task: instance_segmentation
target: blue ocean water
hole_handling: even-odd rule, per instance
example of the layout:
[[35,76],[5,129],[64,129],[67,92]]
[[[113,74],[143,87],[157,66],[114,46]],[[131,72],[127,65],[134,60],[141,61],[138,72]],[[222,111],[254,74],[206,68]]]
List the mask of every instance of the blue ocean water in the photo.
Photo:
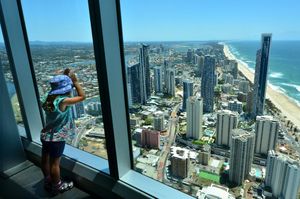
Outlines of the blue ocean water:
[[[300,41],[272,41],[271,45],[269,61],[268,82],[277,90],[285,94],[294,101],[300,106]],[[230,42],[226,43],[233,54],[239,59],[248,64],[249,67],[253,72],[255,69],[256,51],[260,48],[261,42],[259,41],[240,41],[238,42]]]

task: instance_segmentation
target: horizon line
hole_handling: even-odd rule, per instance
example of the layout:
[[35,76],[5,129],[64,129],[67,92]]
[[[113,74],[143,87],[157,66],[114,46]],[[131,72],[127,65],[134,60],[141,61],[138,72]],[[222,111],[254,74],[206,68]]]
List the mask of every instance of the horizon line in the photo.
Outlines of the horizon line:
[[[259,39],[228,39],[224,40],[220,39],[212,39],[210,40],[132,40],[124,41],[124,43],[135,43],[152,42],[152,43],[159,42],[226,42],[245,41],[262,41]],[[54,41],[36,40],[32,40],[34,41],[29,41],[29,43],[93,43],[93,41]],[[272,39],[272,41],[300,41],[300,39]],[[4,43],[4,41],[0,41],[0,43]]]

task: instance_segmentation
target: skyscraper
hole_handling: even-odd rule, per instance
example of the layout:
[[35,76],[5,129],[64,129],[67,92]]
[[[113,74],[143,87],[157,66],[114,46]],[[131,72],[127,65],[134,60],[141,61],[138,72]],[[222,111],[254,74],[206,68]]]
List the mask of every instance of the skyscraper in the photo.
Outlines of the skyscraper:
[[252,113],[253,107],[252,109],[253,105],[253,91],[251,88],[250,90],[247,94],[246,101],[246,111],[249,115]]
[[140,48],[139,60],[140,62],[139,73],[140,85],[141,103],[141,104],[145,104],[147,100],[148,100],[151,94],[151,88],[150,75],[149,56],[148,49],[149,51],[149,46],[145,44],[142,44]]
[[160,67],[154,67],[154,89],[156,94],[158,93],[162,93],[163,90],[162,85],[162,68]]
[[198,138],[202,137],[202,128],[203,106],[203,102],[202,98],[194,96],[192,96],[188,98],[187,103],[187,137],[195,139],[200,139]]
[[216,131],[216,143],[223,146],[230,147],[231,145],[232,130],[236,128],[237,128],[238,120],[238,115],[234,112],[227,110],[221,110],[223,111],[218,111],[217,116],[217,121],[216,126],[217,124]]
[[200,73],[200,77],[202,77],[202,75],[204,64],[204,56],[200,55],[198,60],[197,61],[197,65],[199,68]]
[[145,147],[159,149],[160,145],[160,133],[158,131],[154,131],[146,129],[143,129],[143,130],[139,132],[138,131],[136,136],[137,144],[143,147]]
[[159,115],[155,115],[153,121],[153,126],[155,130],[160,131],[164,130],[164,116],[161,114],[157,114]]
[[232,74],[234,79],[237,79],[238,73],[238,62],[235,60],[230,60],[230,63],[229,63],[231,70],[231,74]]
[[186,105],[188,97],[192,96],[193,94],[193,82],[190,80],[184,80],[183,83],[183,97],[182,110],[185,111],[186,109]]
[[171,148],[171,167],[172,175],[173,175],[180,178],[185,178],[188,176],[189,162],[189,152],[187,149],[173,146]]
[[[72,115],[74,119],[76,119],[82,117],[85,113],[84,103],[83,102],[79,102],[72,106]],[[74,96],[78,96],[77,92],[74,88],[72,91],[72,95]]]
[[140,85],[141,87],[140,80],[140,75],[139,68],[140,70],[140,65],[138,62],[137,64],[129,65],[127,66],[128,82],[131,85],[127,88],[130,89],[130,95],[131,99],[129,100],[133,103],[131,104],[141,103],[142,101],[141,96],[142,98],[140,91],[141,93]]
[[248,93],[250,89],[250,85],[248,80],[241,80],[239,83],[239,90],[244,93]]
[[210,145],[207,144],[203,146],[200,150],[198,156],[198,160],[200,164],[204,165],[208,165],[209,163],[210,158],[211,154],[211,149]]
[[268,152],[267,166],[266,170],[265,185],[271,188],[273,197],[286,199],[291,198],[296,198],[299,189],[300,183],[300,165],[299,161],[296,161],[283,154],[276,153],[274,150]]
[[224,82],[225,84],[229,84],[233,85],[233,78],[232,74],[226,73],[224,73],[223,76]]
[[167,94],[172,95],[170,96],[175,96],[175,69],[169,68],[168,67],[166,74],[167,78],[166,76],[167,81],[166,84],[167,82],[166,90]]
[[299,162],[295,164],[289,164],[287,167],[284,184],[283,189],[283,191],[281,195],[284,198],[296,198],[297,196],[300,185],[300,171]]
[[214,89],[215,81],[214,83],[215,77],[215,58],[211,56],[205,56],[204,63],[203,72],[202,70],[201,89],[201,95],[203,99],[203,109],[205,113],[209,113],[213,112],[214,104]]
[[265,97],[267,85],[267,75],[268,69],[269,55],[271,40],[271,34],[263,34],[262,37],[262,44],[261,49],[257,50],[256,61],[255,73],[254,86],[253,104],[252,111],[252,118],[254,118],[258,115],[263,115]]
[[276,120],[271,116],[257,116],[256,121],[255,132],[256,136],[255,153],[265,155],[267,156],[269,150],[275,150],[275,147],[277,142],[279,127],[279,122]]
[[167,76],[168,62],[167,60],[164,60],[163,71],[163,82],[164,80],[163,89],[165,93],[167,89]]
[[228,102],[228,109],[235,112],[242,113],[243,109],[242,106],[243,106],[242,102],[241,102],[236,99],[234,100],[232,100]]
[[254,151],[255,137],[254,133],[247,132],[243,130],[239,129],[235,129],[232,133],[232,142],[230,152],[230,163],[229,178],[230,182],[231,182],[237,185],[241,185],[249,174],[251,170],[251,163],[252,165]]
[[193,56],[193,52],[192,49],[188,49],[187,54],[186,62],[187,61],[189,63],[193,62],[192,61]]

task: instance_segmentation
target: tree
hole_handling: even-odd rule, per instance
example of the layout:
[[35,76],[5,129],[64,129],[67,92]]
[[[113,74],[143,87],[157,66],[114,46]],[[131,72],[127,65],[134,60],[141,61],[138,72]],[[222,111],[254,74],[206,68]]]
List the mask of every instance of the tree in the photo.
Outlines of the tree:
[[154,120],[150,117],[147,117],[145,120],[144,125],[151,125],[153,121]]
[[225,80],[223,79],[219,79],[218,82],[219,85],[224,84]]
[[243,112],[247,112],[247,107],[245,102],[242,107],[243,111]]

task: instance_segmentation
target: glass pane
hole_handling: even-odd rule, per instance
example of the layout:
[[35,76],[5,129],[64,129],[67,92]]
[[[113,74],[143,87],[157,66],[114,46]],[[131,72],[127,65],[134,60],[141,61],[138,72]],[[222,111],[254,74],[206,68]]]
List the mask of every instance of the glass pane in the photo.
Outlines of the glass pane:
[[[107,159],[106,144],[103,124],[100,98],[97,75],[95,64],[94,54],[88,7],[88,2],[80,0],[54,1],[22,0],[22,4],[29,40],[39,93],[41,99],[47,95],[51,89],[49,82],[55,76],[62,75],[64,70],[68,68],[76,74],[79,83],[85,92],[86,98],[84,101],[77,103],[70,108],[75,124],[75,136],[73,140],[68,140],[68,144],[85,151],[101,157]],[[71,96],[78,96],[76,88],[69,92]],[[61,93],[56,97],[62,97]]]
[[[135,170],[143,174],[198,198],[223,198],[240,197],[251,198],[260,195],[263,190],[272,191],[275,197],[283,196],[295,199],[300,185],[285,185],[279,190],[278,181],[289,180],[293,181],[293,175],[291,170],[277,179],[279,169],[274,167],[275,162],[284,162],[280,168],[284,172],[289,166],[294,168],[298,178],[300,174],[299,162],[300,152],[299,136],[300,118],[300,81],[299,77],[300,29],[300,22],[293,19],[300,17],[298,10],[300,4],[293,1],[273,3],[248,1],[239,2],[217,1],[201,1],[155,0],[151,1],[125,0],[121,2],[125,62],[127,77],[129,108]],[[283,190],[293,189],[289,194]],[[218,191],[222,192],[223,197],[218,195]],[[287,162],[287,156],[293,160]],[[263,33],[267,30],[272,33]]]
[[1,27],[0,30],[0,69],[3,70],[6,82],[7,82],[7,86],[13,108],[14,113],[20,135],[27,138],[24,126],[23,120],[20,109],[19,101],[17,95],[15,86],[11,71],[10,64],[7,55],[6,48],[4,42]]

